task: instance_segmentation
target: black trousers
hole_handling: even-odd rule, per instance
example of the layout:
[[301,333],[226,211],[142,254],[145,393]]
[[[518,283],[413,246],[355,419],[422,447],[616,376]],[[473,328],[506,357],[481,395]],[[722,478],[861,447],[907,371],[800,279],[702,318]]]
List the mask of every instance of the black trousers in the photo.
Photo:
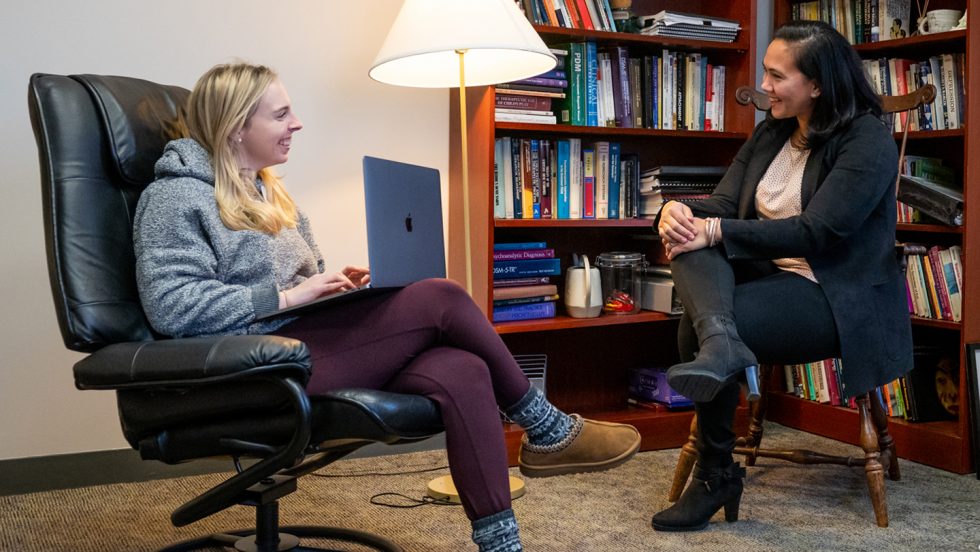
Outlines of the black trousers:
[[[707,248],[681,255],[672,261],[675,280],[679,277],[698,280],[691,287],[702,290],[713,287],[715,281],[726,294],[725,285],[734,277],[733,315],[739,335],[762,364],[793,364],[815,361],[839,355],[839,339],[830,307],[820,285],[794,273],[781,270],[768,261],[730,262],[719,248]],[[726,466],[732,462],[731,454],[735,445],[735,435],[732,428],[735,410],[739,402],[740,388],[736,382],[721,391],[712,401],[696,403],[699,437],[697,443],[700,464],[706,468]],[[698,341],[689,312],[716,312],[715,305],[697,303],[711,301],[711,293],[693,293],[688,300],[696,303],[680,320],[678,342],[682,361],[692,360],[698,348]]]

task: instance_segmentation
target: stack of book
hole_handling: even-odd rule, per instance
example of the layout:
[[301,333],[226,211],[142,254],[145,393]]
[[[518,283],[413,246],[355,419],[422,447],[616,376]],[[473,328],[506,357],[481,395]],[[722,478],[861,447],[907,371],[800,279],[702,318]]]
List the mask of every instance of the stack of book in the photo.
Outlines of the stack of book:
[[[867,59],[863,61],[870,82],[876,93],[886,95],[904,95],[930,84],[936,87],[936,95],[933,101],[924,105],[917,110],[909,123],[909,130],[948,130],[961,128],[965,120],[965,53],[945,53],[918,60],[898,58]],[[906,119],[906,112],[900,112],[897,116],[889,115],[894,131],[900,132]]]
[[[887,415],[893,417],[900,417],[912,422],[928,422],[955,418],[958,407],[958,365],[955,354],[950,354],[935,346],[916,346],[914,351],[915,365],[911,372],[874,390],[872,400],[880,401]],[[786,392],[801,398],[832,405],[857,408],[854,397],[847,398],[841,383],[841,362],[839,357],[810,363],[783,366]]]
[[727,170],[726,166],[679,166],[663,165],[644,171],[641,176],[639,192],[639,216],[655,216],[667,201],[695,201],[707,198],[721,180]]
[[518,4],[522,9],[528,20],[537,25],[549,25],[559,27],[616,32],[613,11],[608,0],[518,0]]
[[565,68],[569,85],[565,99],[555,103],[558,121],[564,124],[588,126],[704,131],[724,131],[725,67],[710,62],[707,56],[699,52],[684,52],[667,50],[632,52],[625,46],[610,46],[599,50],[595,42],[574,42],[561,46],[569,52]]
[[640,171],[639,158],[634,154],[623,154],[619,143],[604,141],[583,144],[578,138],[556,140],[502,137],[495,140],[494,175],[494,217],[502,219],[615,219],[636,217],[638,212],[639,180]]
[[565,99],[568,86],[568,76],[565,69],[568,50],[552,47],[551,52],[559,59],[555,69],[536,76],[508,83],[498,84],[495,96],[495,121],[542,124],[556,124],[557,120],[552,105],[553,99]]
[[962,267],[960,246],[955,245],[948,248],[930,247],[925,255],[909,255],[907,261],[906,277],[907,283],[909,311],[916,316],[933,319],[960,322],[962,318]]
[[646,35],[661,36],[720,42],[734,42],[740,27],[738,21],[713,17],[665,10],[651,16],[643,16],[639,18],[641,33]]
[[[794,2],[790,4],[792,20],[822,20],[832,26],[853,44],[861,44],[909,37],[916,29],[914,23],[910,26],[911,0],[849,0],[828,2],[824,0],[810,0],[802,2]],[[924,12],[920,8],[917,13]]]
[[556,302],[559,297],[556,284],[551,279],[560,275],[560,261],[555,256],[554,249],[548,248],[546,242],[524,242],[520,243],[494,243],[493,268],[493,303],[492,318],[494,322],[548,318],[556,316]]

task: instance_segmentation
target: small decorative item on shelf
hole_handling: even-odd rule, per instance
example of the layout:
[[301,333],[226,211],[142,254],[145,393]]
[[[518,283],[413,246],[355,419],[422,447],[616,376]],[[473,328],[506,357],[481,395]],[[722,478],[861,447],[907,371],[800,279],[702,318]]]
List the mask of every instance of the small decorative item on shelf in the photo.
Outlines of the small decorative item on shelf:
[[644,270],[648,264],[643,254],[635,252],[607,252],[599,255],[596,259],[596,264],[599,268],[602,282],[603,300],[603,312],[611,314],[638,314],[642,308],[642,283],[641,278]]
[[632,0],[610,0],[609,2],[611,9],[613,21],[617,31],[625,33],[639,33],[639,28],[631,10]]
[[598,268],[591,266],[587,256],[573,255],[573,264],[567,269],[564,301],[568,315],[574,318],[591,318],[599,316],[603,308],[603,298],[600,273]]

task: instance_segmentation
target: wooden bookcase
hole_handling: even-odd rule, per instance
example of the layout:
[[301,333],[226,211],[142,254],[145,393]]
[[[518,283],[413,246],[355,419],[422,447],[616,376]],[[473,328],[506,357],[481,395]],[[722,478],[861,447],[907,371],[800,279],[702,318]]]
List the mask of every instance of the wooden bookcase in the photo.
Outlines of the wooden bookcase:
[[[897,418],[890,418],[890,433],[894,437],[900,457],[958,473],[972,472],[970,433],[970,405],[965,344],[980,342],[980,262],[975,261],[980,257],[980,95],[970,94],[974,90],[980,90],[980,71],[971,70],[980,56],[980,0],[932,0],[928,9],[950,8],[969,11],[969,22],[965,30],[857,45],[856,49],[862,58],[903,57],[918,59],[941,53],[966,52],[966,117],[963,128],[953,130],[910,132],[906,153],[939,157],[957,169],[964,182],[965,224],[958,228],[935,225],[899,224],[898,238],[905,241],[942,246],[961,245],[963,254],[963,321],[958,323],[912,317],[915,343],[938,343],[955,351],[958,347],[960,360],[960,408],[958,421],[909,423]],[[822,405],[778,392],[770,392],[768,418],[781,424],[851,443],[858,444],[857,412],[849,409]],[[792,1],[774,0],[774,27],[791,20]],[[913,26],[919,15],[913,1],[911,19]]]
[[[706,53],[713,64],[726,65],[725,132],[705,132],[527,124],[494,122],[494,87],[467,89],[467,113],[473,292],[474,299],[489,314],[492,302],[492,248],[495,241],[544,241],[554,248],[564,271],[573,253],[583,253],[592,258],[605,251],[638,251],[645,254],[648,261],[666,264],[659,241],[654,240],[650,219],[592,220],[495,220],[493,216],[494,138],[506,136],[525,138],[581,138],[583,143],[605,140],[619,142],[624,153],[637,153],[643,169],[662,164],[728,164],[754,128],[754,112],[736,105],[733,92],[738,85],[756,82],[756,3],[750,0],[656,1],[634,0],[633,7],[636,14],[653,14],[666,9],[738,20],[742,28],[734,44],[540,26],[535,27],[547,44],[595,40],[600,49],[605,46],[628,46],[632,55],[668,49]],[[574,319],[566,316],[560,299],[557,318],[496,324],[497,331],[514,354],[547,353],[547,395],[558,407],[594,418],[635,424],[643,435],[642,450],[678,447],[687,441],[693,411],[661,412],[627,406],[628,369],[640,366],[668,366],[677,362],[676,318],[651,312],[623,316],[603,315],[595,319]],[[465,282],[465,268],[458,90],[450,91],[449,276]],[[509,425],[506,432],[511,462],[515,462],[521,431]],[[743,407],[737,421],[743,430],[747,422]],[[564,275],[556,279],[560,294],[564,291]]]

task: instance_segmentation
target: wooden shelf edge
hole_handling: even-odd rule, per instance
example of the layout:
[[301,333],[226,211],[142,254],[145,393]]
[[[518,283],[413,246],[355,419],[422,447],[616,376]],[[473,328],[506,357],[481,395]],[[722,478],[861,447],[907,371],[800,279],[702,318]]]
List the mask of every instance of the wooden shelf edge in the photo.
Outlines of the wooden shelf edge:
[[675,320],[679,317],[657,312],[644,311],[640,313],[631,315],[604,315],[594,318],[574,318],[566,316],[557,316],[552,318],[495,323],[494,326],[498,334],[504,334],[574,329],[625,324],[651,323]]
[[[593,136],[652,137],[686,139],[700,139],[733,140],[746,141],[750,135],[746,132],[724,131],[723,132],[713,131],[666,130],[660,129],[565,125],[561,124],[543,124],[508,122],[497,121],[494,126],[499,131],[517,131],[556,134],[566,134],[578,136]],[[499,93],[506,93],[506,89],[501,89]]]
[[575,28],[559,27],[548,25],[531,25],[546,42],[556,41],[597,40],[606,43],[613,43],[655,46],[679,47],[685,49],[694,49],[712,51],[734,51],[738,52],[748,50],[747,38],[746,33],[740,33],[739,40],[732,42],[721,42],[646,35],[638,33],[632,33],[601,31]]
[[927,233],[961,234],[963,234],[963,226],[952,226],[937,224],[905,223],[900,223],[896,227],[897,231]]
[[941,320],[916,316],[911,316],[911,321],[914,326],[925,326],[945,329],[957,331],[962,331],[962,323],[945,320]]
[[946,43],[965,42],[967,30],[957,30],[945,32],[914,36],[908,38],[887,40],[883,41],[859,44],[853,46],[855,50],[862,54],[883,51],[887,51],[912,47],[919,47],[932,44],[940,45]]
[[[895,442],[899,457],[947,471],[962,474],[973,472],[973,467],[964,451],[969,449],[965,436],[959,434],[957,421],[921,423],[912,423],[896,418],[889,418],[889,432]],[[817,403],[779,392],[769,392],[768,397],[767,419],[786,426],[859,446],[858,414],[856,410]]]
[[538,228],[561,227],[627,227],[652,228],[653,218],[631,218],[627,219],[494,219],[494,226],[498,228],[527,227]]

